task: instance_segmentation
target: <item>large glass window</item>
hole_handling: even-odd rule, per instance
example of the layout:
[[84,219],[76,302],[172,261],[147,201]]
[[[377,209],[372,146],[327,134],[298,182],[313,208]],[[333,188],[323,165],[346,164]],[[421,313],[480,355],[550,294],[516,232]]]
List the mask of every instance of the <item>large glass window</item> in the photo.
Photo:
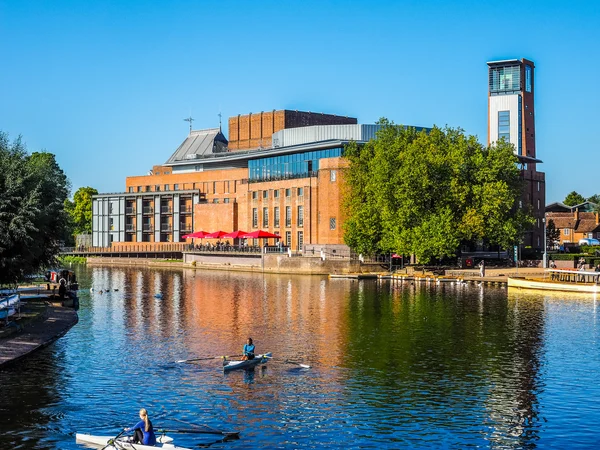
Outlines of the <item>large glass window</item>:
[[323,158],[338,157],[342,155],[342,148],[330,149],[264,158],[249,161],[249,178],[251,181],[284,179],[305,177],[309,176],[309,172],[315,172],[319,170],[319,160]]
[[287,227],[291,227],[292,215],[290,206],[288,206],[286,207],[285,218],[285,226]]
[[304,217],[303,210],[303,206],[298,206],[297,209],[297,223],[298,227],[303,227]]
[[510,111],[498,111],[498,140],[505,138],[507,142],[510,142]]
[[489,91],[492,93],[512,91],[520,91],[520,65],[512,65],[514,66],[496,67],[489,68]]
[[253,228],[257,228],[258,226],[258,210],[257,208],[253,208],[252,211],[252,224]]
[[274,225],[275,227],[279,227],[280,225],[280,211],[279,207],[275,207],[274,210]]
[[526,92],[531,92],[532,90],[532,67],[529,65],[525,65],[525,88]]
[[263,209],[263,227],[268,227],[269,225],[269,218],[268,209],[269,208],[265,207]]

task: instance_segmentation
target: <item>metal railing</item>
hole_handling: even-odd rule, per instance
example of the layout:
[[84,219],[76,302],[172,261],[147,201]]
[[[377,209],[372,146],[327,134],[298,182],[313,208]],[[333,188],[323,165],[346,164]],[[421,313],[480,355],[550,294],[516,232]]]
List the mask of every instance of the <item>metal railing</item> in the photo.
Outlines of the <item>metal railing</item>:
[[150,232],[154,231],[152,225],[150,224],[143,224],[142,229],[142,231],[146,232]]
[[125,232],[134,232],[136,231],[135,226],[134,224],[126,224]]
[[172,207],[170,206],[161,206],[161,213],[164,214],[168,214],[172,213]]
[[161,232],[171,232],[172,230],[172,226],[169,224],[161,224],[160,229]]
[[134,214],[135,214],[135,208],[131,207],[126,207],[125,209],[125,213],[129,215]]
[[143,206],[143,214],[152,214],[154,212],[152,207],[145,206],[144,208]]

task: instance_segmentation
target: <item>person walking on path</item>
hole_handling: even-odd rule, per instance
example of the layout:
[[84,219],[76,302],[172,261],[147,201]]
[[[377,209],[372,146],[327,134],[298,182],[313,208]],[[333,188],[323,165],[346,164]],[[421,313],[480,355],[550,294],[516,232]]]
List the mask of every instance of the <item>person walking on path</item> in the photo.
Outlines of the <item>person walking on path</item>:
[[480,277],[485,277],[485,262],[486,261],[482,260],[479,265],[480,273]]

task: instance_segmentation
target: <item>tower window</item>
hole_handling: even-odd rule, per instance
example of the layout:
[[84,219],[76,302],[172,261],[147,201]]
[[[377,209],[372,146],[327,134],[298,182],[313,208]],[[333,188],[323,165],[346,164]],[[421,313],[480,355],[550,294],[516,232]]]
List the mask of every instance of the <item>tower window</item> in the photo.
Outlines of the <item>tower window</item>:
[[498,140],[505,138],[507,142],[510,142],[510,111],[498,111]]

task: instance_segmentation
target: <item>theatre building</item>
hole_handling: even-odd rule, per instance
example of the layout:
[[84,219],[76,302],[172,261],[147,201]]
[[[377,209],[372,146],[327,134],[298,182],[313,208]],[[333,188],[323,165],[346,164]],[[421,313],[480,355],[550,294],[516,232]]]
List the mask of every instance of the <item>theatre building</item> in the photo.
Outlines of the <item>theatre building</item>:
[[150,175],[127,177],[124,193],[96,195],[93,199],[93,245],[100,247],[125,245],[134,242],[185,242],[183,236],[193,231],[251,231],[263,230],[280,235],[285,245],[301,252],[306,244],[343,245],[343,214],[341,201],[340,176],[346,163],[342,156],[344,146],[350,141],[365,142],[375,137],[378,125],[361,125],[353,118],[316,113],[283,110],[231,117],[229,121],[229,141],[218,128],[192,131],[165,163],[153,167]]

